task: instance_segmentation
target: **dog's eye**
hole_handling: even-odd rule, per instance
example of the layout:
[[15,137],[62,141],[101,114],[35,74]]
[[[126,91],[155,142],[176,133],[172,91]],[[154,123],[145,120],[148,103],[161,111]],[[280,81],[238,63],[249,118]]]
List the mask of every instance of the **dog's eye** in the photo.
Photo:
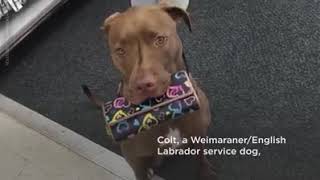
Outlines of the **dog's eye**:
[[167,37],[165,36],[157,36],[155,40],[154,44],[156,47],[160,47],[164,45],[165,45],[165,44],[167,41]]
[[115,51],[115,53],[119,56],[124,56],[126,53],[124,49],[122,48],[117,48]]

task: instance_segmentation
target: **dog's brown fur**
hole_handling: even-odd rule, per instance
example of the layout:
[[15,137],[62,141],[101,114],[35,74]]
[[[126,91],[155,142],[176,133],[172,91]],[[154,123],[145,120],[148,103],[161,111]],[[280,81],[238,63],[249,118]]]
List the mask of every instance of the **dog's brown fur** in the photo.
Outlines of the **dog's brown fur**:
[[[143,6],[141,7],[133,7],[124,12],[115,14],[109,17],[105,20],[103,28],[107,37],[113,63],[120,72],[122,76],[122,87],[121,94],[134,103],[139,103],[148,97],[162,95],[170,83],[170,75],[179,70],[185,69],[185,65],[182,57],[183,50],[181,41],[177,33],[176,26],[178,21],[183,20],[190,26],[188,14],[184,11],[176,7],[156,6]],[[209,106],[207,98],[194,80],[192,80],[200,100],[200,110],[187,115],[180,120],[163,124],[126,141],[121,142],[120,146],[124,157],[133,169],[138,180],[148,180],[147,174],[148,168],[152,168],[156,164],[156,160],[160,159],[157,155],[157,149],[159,145],[156,140],[159,136],[163,136],[167,134],[170,128],[174,129],[177,128],[181,133],[182,137],[199,136],[205,136],[211,120]],[[152,92],[139,91],[136,84],[141,80],[154,82],[155,86]],[[203,155],[199,155],[201,166],[201,176],[207,176],[211,173],[210,165],[207,160]],[[194,145],[200,148],[204,145]]]

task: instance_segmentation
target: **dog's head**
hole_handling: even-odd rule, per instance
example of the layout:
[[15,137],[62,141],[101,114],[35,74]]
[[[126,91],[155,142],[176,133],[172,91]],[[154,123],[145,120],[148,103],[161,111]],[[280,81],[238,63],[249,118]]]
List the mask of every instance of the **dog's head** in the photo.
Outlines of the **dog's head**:
[[176,29],[177,22],[184,20],[191,30],[188,14],[183,10],[176,7],[160,6],[143,6],[139,7],[133,7],[122,13],[116,13],[107,18],[104,23],[103,29],[106,34],[113,64],[122,73],[122,93],[132,103],[137,104],[150,97],[156,97],[162,95],[170,84],[170,77],[172,73],[185,68],[182,57],[182,45]]

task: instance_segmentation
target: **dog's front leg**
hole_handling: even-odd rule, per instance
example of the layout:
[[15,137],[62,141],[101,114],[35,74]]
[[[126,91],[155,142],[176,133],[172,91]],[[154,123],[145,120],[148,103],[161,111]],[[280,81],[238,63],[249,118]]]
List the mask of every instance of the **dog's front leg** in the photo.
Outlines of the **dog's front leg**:
[[154,158],[152,157],[141,157],[138,159],[133,160],[135,161],[129,162],[129,163],[132,168],[134,171],[136,178],[136,180],[166,180],[161,177],[155,174],[153,168],[154,162],[153,164]]
[[[217,177],[215,169],[204,154],[205,153],[199,153],[196,157],[199,163],[199,172],[200,180],[213,180],[217,179]],[[204,146],[204,144],[200,143],[194,145],[196,149],[200,149],[200,152],[203,152]]]
[[126,157],[126,159],[129,164],[133,170],[136,177],[136,180],[150,180],[150,170],[152,162],[152,157],[147,157],[141,156],[143,157]]

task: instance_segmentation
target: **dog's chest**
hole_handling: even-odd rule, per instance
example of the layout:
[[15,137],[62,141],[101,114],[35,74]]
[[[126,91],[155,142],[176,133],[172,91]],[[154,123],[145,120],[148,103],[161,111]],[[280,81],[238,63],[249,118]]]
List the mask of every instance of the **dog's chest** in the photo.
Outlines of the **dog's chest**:
[[179,147],[183,144],[182,141],[183,137],[180,129],[178,128],[173,128],[169,127],[168,130],[168,132],[163,136],[159,136],[158,138],[158,142],[160,147],[169,147],[174,148],[174,149]]

